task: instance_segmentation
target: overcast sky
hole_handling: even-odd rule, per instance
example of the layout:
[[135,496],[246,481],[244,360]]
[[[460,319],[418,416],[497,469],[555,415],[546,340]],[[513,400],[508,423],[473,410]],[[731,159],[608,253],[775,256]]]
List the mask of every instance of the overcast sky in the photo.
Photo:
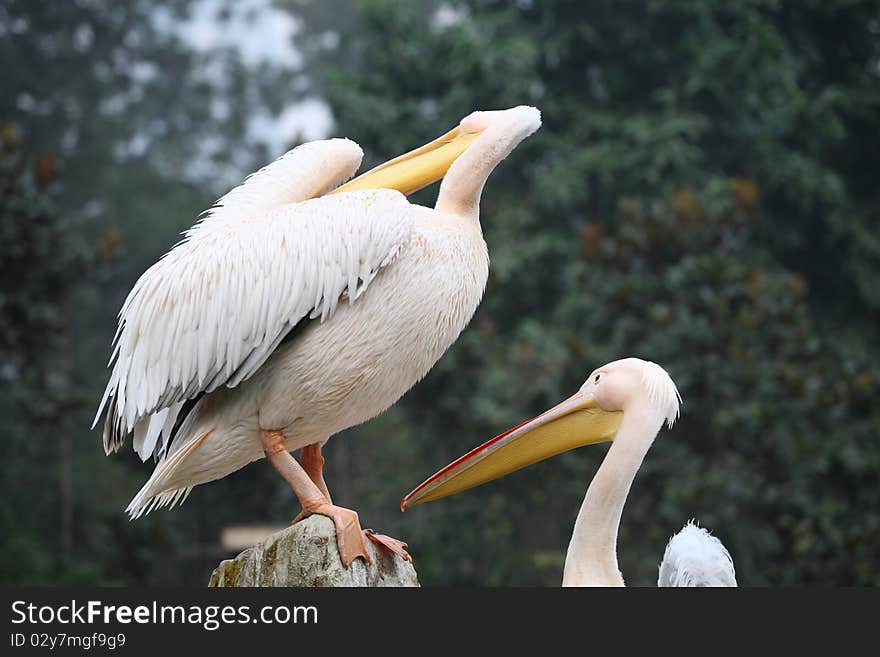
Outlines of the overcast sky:
[[[217,48],[234,48],[238,50],[245,65],[256,70],[266,63],[295,70],[301,66],[302,58],[295,46],[295,37],[301,28],[301,23],[292,15],[275,7],[270,0],[238,0],[234,2],[219,0],[195,0],[190,9],[190,18],[183,23],[161,11],[157,12],[156,21],[161,28],[175,31],[185,43],[197,51],[208,52]],[[313,97],[301,101],[293,102],[278,115],[273,115],[263,110],[253,116],[249,130],[252,136],[266,143],[273,155],[279,155],[297,136],[307,140],[320,139],[331,135],[334,125],[330,109],[321,99]],[[228,18],[220,19],[222,10],[228,11]]]

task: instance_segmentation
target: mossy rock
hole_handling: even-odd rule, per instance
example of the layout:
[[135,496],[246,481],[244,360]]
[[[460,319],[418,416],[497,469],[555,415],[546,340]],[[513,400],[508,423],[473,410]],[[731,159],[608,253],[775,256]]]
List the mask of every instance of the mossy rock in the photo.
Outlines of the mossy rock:
[[371,541],[365,541],[373,563],[366,564],[362,558],[355,559],[347,569],[342,564],[337,548],[334,523],[328,518],[320,515],[314,515],[271,536],[262,543],[247,549],[234,558],[222,561],[212,574],[209,583],[209,587],[383,587],[388,586],[419,587],[416,571],[411,563],[394,554],[379,548]]

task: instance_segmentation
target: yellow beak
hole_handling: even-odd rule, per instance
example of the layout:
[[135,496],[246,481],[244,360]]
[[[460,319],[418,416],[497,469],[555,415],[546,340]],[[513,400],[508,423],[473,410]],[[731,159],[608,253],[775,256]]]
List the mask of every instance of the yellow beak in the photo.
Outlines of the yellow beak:
[[467,149],[476,139],[481,131],[467,132],[459,126],[427,144],[393,159],[357,177],[335,189],[330,194],[368,189],[395,189],[407,196],[443,178],[453,161]]
[[613,440],[620,426],[623,412],[608,412],[600,408],[593,397],[578,393],[537,417],[503,433],[481,445],[431,476],[401,500],[401,511],[420,503],[446,497],[501,477],[514,471],[563,452],[586,445]]

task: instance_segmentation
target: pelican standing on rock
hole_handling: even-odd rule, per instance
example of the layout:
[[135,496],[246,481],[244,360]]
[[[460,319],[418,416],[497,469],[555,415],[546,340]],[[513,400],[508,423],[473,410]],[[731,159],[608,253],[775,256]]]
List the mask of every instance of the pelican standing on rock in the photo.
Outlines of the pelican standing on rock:
[[[576,394],[546,412],[486,442],[430,477],[401,501],[402,510],[420,503],[445,497],[492,480],[536,462],[582,445],[614,441],[589,487],[576,520],[564,567],[563,586],[624,586],[624,581],[617,564],[617,535],[623,509],[633,481],[649,449],[664,423],[671,428],[679,414],[680,395],[667,371],[655,363],[635,358],[628,358],[610,363],[594,371]],[[734,567],[729,554],[720,541],[691,522],[669,542],[660,570],[658,586],[736,586]]]
[[[335,522],[340,556],[347,567],[358,555],[369,561],[363,535],[408,559],[402,542],[361,530],[356,512],[333,505],[323,476],[321,446],[334,434],[372,418],[389,407],[426,374],[465,328],[480,302],[488,276],[488,256],[479,221],[479,198],[489,174],[521,141],[540,127],[539,110],[523,106],[507,110],[472,113],[450,132],[341,186],[359,167],[363,151],[348,139],[334,139],[301,145],[254,174],[215,203],[177,245],[138,279],[121,309],[112,360],[113,369],[94,423],[106,410],[103,438],[106,453],[118,450],[130,432],[140,458],[157,457],[156,470],[126,509],[133,519],[157,507],[181,503],[195,485],[222,478],[264,455],[289,483],[303,508],[295,521],[317,512]],[[404,196],[443,178],[434,210],[409,203]],[[289,452],[301,448],[301,465]]]

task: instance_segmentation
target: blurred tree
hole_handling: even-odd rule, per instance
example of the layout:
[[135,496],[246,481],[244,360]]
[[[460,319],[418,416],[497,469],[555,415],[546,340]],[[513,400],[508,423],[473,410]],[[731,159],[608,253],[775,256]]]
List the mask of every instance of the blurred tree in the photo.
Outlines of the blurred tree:
[[86,262],[87,250],[63,222],[54,203],[55,157],[47,153],[32,157],[22,145],[12,124],[0,124],[0,314],[0,417],[5,418],[0,457],[4,464],[4,480],[14,484],[6,486],[0,500],[0,523],[3,539],[3,562],[0,566],[0,578],[5,583],[28,584],[89,579],[90,563],[79,564],[71,558],[73,541],[72,484],[73,455],[67,411],[81,401],[71,392],[70,345],[64,330],[70,292]]

